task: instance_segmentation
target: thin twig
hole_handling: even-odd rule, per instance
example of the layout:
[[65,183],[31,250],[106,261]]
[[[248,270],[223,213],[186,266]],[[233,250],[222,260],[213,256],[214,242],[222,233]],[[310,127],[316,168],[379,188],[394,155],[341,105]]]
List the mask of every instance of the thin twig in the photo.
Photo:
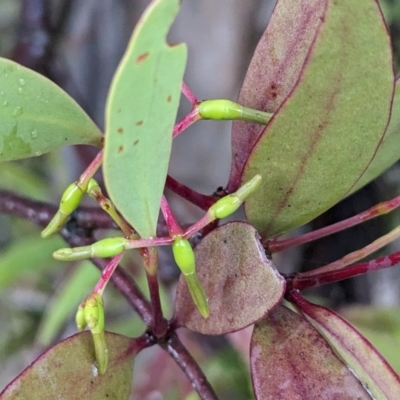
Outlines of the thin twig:
[[175,361],[188,378],[194,388],[202,400],[218,400],[217,396],[200,367],[199,366],[192,356],[184,346],[175,332],[170,335],[169,340],[164,343],[160,343],[160,345]]
[[352,217],[339,222],[311,232],[296,237],[283,240],[268,239],[262,244],[265,246],[269,253],[273,253],[316,240],[349,228],[369,220],[388,213],[392,211],[400,206],[400,195],[390,200],[382,202],[365,211],[362,212]]
[[212,196],[204,195],[198,192],[179,182],[173,178],[168,174],[166,181],[166,186],[167,188],[186,200],[197,206],[202,210],[206,211],[215,203],[217,199]]

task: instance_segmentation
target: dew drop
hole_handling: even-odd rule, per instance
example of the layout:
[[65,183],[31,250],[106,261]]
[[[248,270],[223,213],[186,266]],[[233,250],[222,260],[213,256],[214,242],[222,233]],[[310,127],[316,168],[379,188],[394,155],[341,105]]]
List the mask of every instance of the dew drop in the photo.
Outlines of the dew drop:
[[6,94],[6,92],[2,91],[0,92],[0,96],[5,96]]
[[19,82],[21,86],[25,86],[26,82],[25,79],[21,78],[20,77]]
[[35,156],[41,156],[42,155],[42,151],[39,150],[35,152]]
[[23,111],[21,107],[16,107],[13,113],[14,118],[15,117],[19,117],[18,116],[22,115]]
[[8,106],[8,100],[4,100],[2,104],[3,104],[3,108],[4,107]]
[[38,137],[38,133],[37,129],[33,129],[35,130],[32,130],[31,134],[31,138],[34,139],[36,139]]
[[21,87],[18,88],[18,92],[20,95],[23,91],[23,88]]

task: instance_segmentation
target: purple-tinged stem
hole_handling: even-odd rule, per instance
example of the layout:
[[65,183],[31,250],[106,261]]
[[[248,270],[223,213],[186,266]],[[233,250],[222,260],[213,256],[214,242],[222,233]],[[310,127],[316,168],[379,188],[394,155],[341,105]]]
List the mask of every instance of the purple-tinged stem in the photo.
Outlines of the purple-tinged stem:
[[160,345],[175,361],[188,378],[193,387],[198,394],[201,400],[218,400],[216,394],[202,371],[192,356],[183,345],[176,333],[172,333],[168,341],[160,344]]
[[168,229],[170,236],[173,237],[177,236],[182,235],[182,230],[176,220],[165,196],[163,194],[161,201],[161,210]]
[[400,206],[400,196],[396,197],[396,198],[380,203],[369,209],[350,218],[331,225],[297,237],[283,240],[279,240],[272,238],[263,241],[264,247],[271,253],[279,252],[288,248],[296,246],[316,240],[351,227],[376,217],[389,213]]
[[348,254],[342,258],[336,261],[314,270],[308,271],[300,274],[303,276],[311,276],[318,275],[329,272],[333,271],[337,271],[342,269],[349,265],[354,263],[378,250],[393,241],[400,237],[400,225],[387,234],[379,238],[373,242],[363,248]]
[[166,187],[170,190],[186,200],[190,202],[198,207],[203,210],[206,211],[215,203],[217,199],[212,196],[204,195],[200,193],[177,181],[168,174],[166,181]]
[[93,177],[101,165],[102,164],[103,156],[103,150],[100,150],[96,156],[83,173],[82,173],[77,182],[78,187],[87,187],[87,186],[89,182]]
[[400,263],[400,252],[395,253],[369,261],[349,266],[339,270],[327,272],[310,276],[305,276],[301,274],[296,274],[291,283],[291,287],[295,289],[302,290],[315,286],[319,286],[351,278],[370,272],[392,267]]
[[110,261],[102,271],[101,277],[100,279],[93,290],[94,295],[95,294],[101,294],[105,291],[104,290],[112,275],[116,269],[123,256],[123,253],[120,254],[112,258]]
[[192,105],[198,104],[200,102],[186,84],[185,82],[182,82],[182,86],[181,90],[183,94]]
[[197,107],[194,107],[183,119],[174,126],[173,133],[172,137],[175,138],[195,122],[201,119],[198,111]]

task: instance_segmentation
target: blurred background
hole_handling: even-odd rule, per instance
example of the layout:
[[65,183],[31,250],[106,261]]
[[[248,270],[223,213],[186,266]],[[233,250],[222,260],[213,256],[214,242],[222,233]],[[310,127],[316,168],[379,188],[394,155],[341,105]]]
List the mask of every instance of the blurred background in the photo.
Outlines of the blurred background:
[[[105,101],[110,81],[135,25],[149,0],[0,0],[0,56],[12,59],[47,76],[74,97],[99,126],[103,127]],[[73,319],[76,307],[90,290],[99,274],[88,262],[70,265],[52,261],[51,252],[62,245],[62,239],[41,240],[38,228],[26,222],[0,213],[0,390],[48,346],[76,331]],[[236,99],[256,44],[266,27],[275,2],[271,0],[183,0],[180,14],[168,36],[171,43],[186,42],[190,51],[185,81],[199,99],[218,98]],[[396,369],[400,372],[400,354],[393,349],[400,349],[400,270],[396,268],[324,287],[308,293],[314,300],[338,309],[359,327],[385,355]],[[170,165],[170,174],[179,181],[203,193],[210,194],[227,183],[230,167],[230,123],[205,121],[195,125],[175,140]],[[0,170],[0,187],[35,199],[57,203],[64,188],[79,175],[95,154],[90,148],[76,147],[33,159],[2,164]],[[242,332],[228,338],[206,338],[183,331],[183,339],[200,363],[222,399],[227,398],[252,399],[246,357],[249,332]],[[280,270],[287,272],[312,269],[335,260],[369,243],[400,223],[400,214],[395,212],[389,215],[278,256],[276,262]],[[135,389],[131,399],[178,399],[190,394],[191,389],[179,370],[174,368],[166,353],[154,349],[139,357],[135,365]],[[395,165],[376,181],[345,200],[301,230],[305,232],[342,220],[400,193],[399,165]],[[107,329],[133,336],[141,334],[145,327],[111,286],[107,294]],[[391,33],[397,68],[400,64],[400,2],[396,0],[383,0],[382,7]],[[164,303],[167,315],[172,313],[170,302],[177,273],[166,252],[162,279],[164,283]],[[180,220],[190,224],[203,214],[196,208],[171,195],[173,208]],[[183,99],[178,116],[178,120],[189,111],[189,104]],[[144,278],[137,269],[132,271],[142,288],[146,291]],[[399,251],[399,243],[394,243],[379,254]],[[61,311],[56,315],[51,311],[56,308]],[[156,373],[157,383],[150,377]]]

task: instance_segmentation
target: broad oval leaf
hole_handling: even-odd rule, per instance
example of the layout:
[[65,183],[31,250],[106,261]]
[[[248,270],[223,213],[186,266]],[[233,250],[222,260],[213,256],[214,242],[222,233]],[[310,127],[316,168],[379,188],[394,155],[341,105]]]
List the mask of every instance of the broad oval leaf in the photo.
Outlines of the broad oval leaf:
[[[307,55],[322,19],[326,6],[327,0],[279,0],[276,5],[267,27],[258,44],[248,69],[237,102],[247,107],[268,112],[275,112],[289,94],[297,82]],[[257,140],[264,130],[264,126],[241,121],[234,121],[232,128],[232,159],[231,174],[227,188],[231,191],[237,190],[244,164]]]
[[106,135],[103,166],[106,186],[112,200],[122,214],[143,238],[155,235],[160,204],[166,178],[172,143],[172,133],[180,98],[180,91],[186,62],[187,52],[185,44],[171,47],[166,43],[166,36],[179,8],[180,0],[156,0],[151,3],[139,22],[132,36],[125,54],[113,79],[108,97],[106,111]]
[[255,146],[244,168],[242,182],[258,173],[264,177],[260,188],[245,203],[246,217],[264,236],[268,237],[293,229],[306,223],[338,202],[348,193],[368,166],[372,159],[385,131],[389,119],[394,83],[392,60],[389,37],[378,5],[375,0],[329,0],[320,28],[308,55],[298,82],[290,95],[273,117]]
[[232,222],[218,228],[207,235],[195,249],[197,273],[208,297],[210,314],[207,319],[203,318],[198,311],[192,300],[184,279],[181,275],[178,285],[175,306],[175,317],[180,325],[201,333],[213,335],[218,335],[242,329],[267,315],[281,300],[285,290],[285,281],[265,254],[256,231],[251,225],[241,222]]
[[352,193],[358,190],[365,185],[376,178],[397,161],[400,159],[400,80],[398,77],[396,84],[392,107],[390,121],[382,141],[370,165],[360,179],[352,189],[350,193]]
[[318,333],[316,329],[301,316],[283,306],[279,306],[265,319],[255,324],[250,347],[250,361],[253,386],[257,399],[294,399],[303,400],[340,399],[344,400],[363,399],[370,399],[369,395],[351,371],[340,361],[324,338]]
[[362,336],[352,325],[336,313],[324,307],[312,304],[297,294],[294,300],[296,305],[314,326],[326,339],[337,353],[351,369],[358,378],[369,391],[375,400],[388,399],[396,399],[400,398],[400,378],[369,341]]
[[128,399],[131,388],[133,369],[133,359],[138,351],[135,340],[117,334],[105,333],[110,355],[108,368],[104,375],[99,375],[94,362],[94,348],[91,333],[87,331],[67,338],[53,347],[43,354],[6,387],[0,395],[0,400],[16,400],[79,399],[91,400],[106,399]]
[[103,138],[101,131],[74,100],[60,88],[52,82],[41,75],[10,60],[0,58],[0,161],[6,161],[37,156],[62,147],[77,144],[87,144],[101,147]]

